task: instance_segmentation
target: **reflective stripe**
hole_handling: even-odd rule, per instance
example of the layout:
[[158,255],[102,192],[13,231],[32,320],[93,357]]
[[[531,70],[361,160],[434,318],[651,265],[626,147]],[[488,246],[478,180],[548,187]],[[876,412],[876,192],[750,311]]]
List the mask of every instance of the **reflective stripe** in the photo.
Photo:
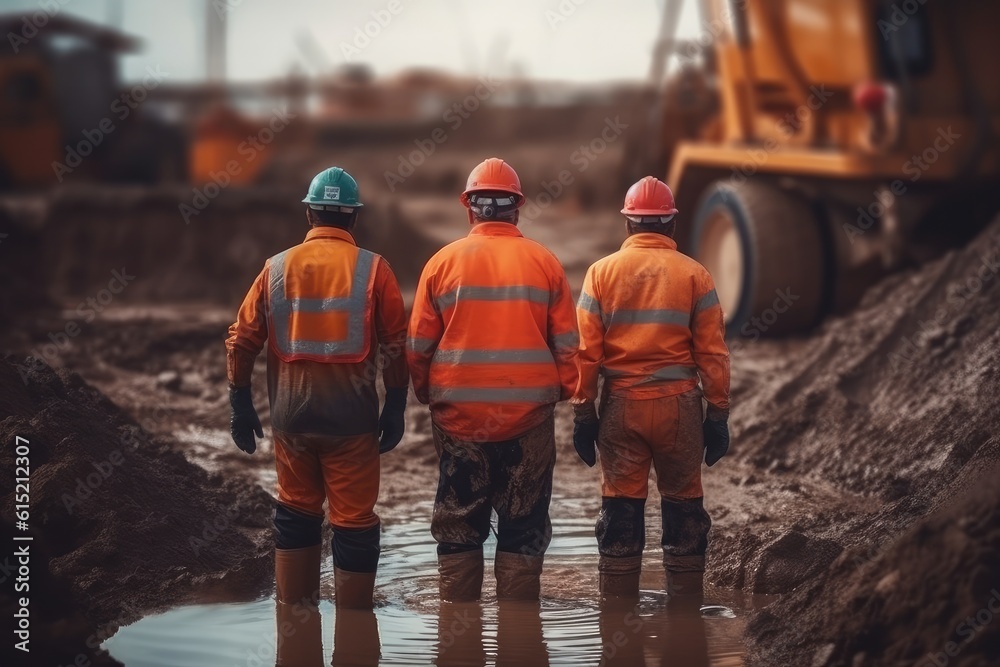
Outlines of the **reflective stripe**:
[[578,332],[574,331],[570,331],[565,333],[559,334],[552,336],[552,342],[555,347],[557,352],[564,352],[577,350],[579,346],[580,340]]
[[598,301],[593,297],[585,292],[581,292],[577,307],[593,314],[601,316],[601,307]]
[[616,324],[663,324],[683,326],[688,326],[690,322],[690,316],[688,312],[666,309],[646,309],[642,310],[618,310],[607,313],[603,316],[604,323],[606,327]]
[[477,349],[473,350],[461,349],[439,349],[434,353],[433,362],[438,363],[463,364],[490,363],[550,363],[554,361],[552,354],[548,349],[513,349],[495,350]]
[[689,366],[671,365],[662,368],[656,371],[643,382],[650,382],[660,380],[668,381],[689,379],[697,376],[697,368]]
[[548,290],[532,286],[522,285],[509,285],[496,287],[478,286],[461,286],[452,291],[436,297],[434,301],[439,310],[444,310],[454,305],[460,300],[503,301],[523,300],[548,305],[550,295]]
[[[697,370],[694,366],[674,365],[669,365],[659,369],[640,381],[642,383],[661,380],[666,381],[683,380],[693,378],[697,376]],[[610,378],[634,376],[638,376],[638,374],[628,371],[606,368],[602,368],[602,372],[606,377]]]
[[467,402],[500,403],[526,402],[531,403],[553,403],[559,401],[561,394],[560,387],[546,387],[532,388],[510,387],[491,388],[481,387],[458,387],[452,388],[432,387],[430,394],[431,402]]
[[[369,306],[368,289],[376,255],[363,249],[359,249],[349,296],[320,299],[287,298],[285,291],[284,269],[287,250],[271,258],[269,272],[269,294],[268,303],[272,328],[271,337],[279,353],[286,356],[305,355],[324,357],[359,355],[364,353],[368,344],[366,333],[367,311]],[[327,313],[340,311],[348,315],[348,330],[346,339],[336,341],[322,340],[318,341],[291,339],[289,332],[289,319],[296,312]]]
[[695,315],[704,310],[719,304],[719,299],[716,290],[712,289],[698,300],[695,306],[694,313]]
[[437,342],[436,340],[423,338],[408,338],[407,341],[408,348],[415,353],[424,354],[431,350],[436,346]]
[[298,312],[319,313],[327,312],[337,310],[346,310],[351,304],[351,297],[333,297],[324,299],[314,299],[294,298],[288,300],[292,311]]

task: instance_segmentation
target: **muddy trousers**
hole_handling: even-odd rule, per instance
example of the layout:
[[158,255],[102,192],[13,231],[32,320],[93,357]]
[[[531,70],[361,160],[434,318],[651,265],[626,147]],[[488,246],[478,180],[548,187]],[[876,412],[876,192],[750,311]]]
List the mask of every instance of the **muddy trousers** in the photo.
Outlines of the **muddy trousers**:
[[448,580],[453,576],[470,581],[478,575],[480,585],[482,577],[482,546],[490,534],[492,509],[498,515],[496,569],[498,584],[498,597],[525,599],[537,598],[543,556],[551,540],[551,525],[548,511],[551,496],[553,471],[555,460],[554,419],[550,414],[543,423],[517,438],[500,442],[478,443],[457,440],[435,427],[434,442],[440,459],[439,478],[431,529],[438,546],[443,598],[450,599],[449,592],[455,592],[455,599],[478,599],[480,587],[473,582],[466,585]]
[[602,403],[598,439],[602,476],[602,506],[596,528],[602,572],[617,574],[638,571],[645,542],[644,512],[650,468],[655,469],[658,490],[661,497],[663,562],[668,573],[703,572],[711,520],[704,508],[701,475],[703,455],[701,391],[696,389],[679,395],[641,400],[610,396]]

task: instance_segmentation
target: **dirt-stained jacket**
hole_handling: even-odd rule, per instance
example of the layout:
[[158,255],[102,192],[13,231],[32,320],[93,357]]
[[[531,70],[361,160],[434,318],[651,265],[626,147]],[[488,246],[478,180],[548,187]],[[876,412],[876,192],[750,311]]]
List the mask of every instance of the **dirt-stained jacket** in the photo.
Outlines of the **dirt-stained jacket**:
[[[348,436],[374,432],[377,428],[378,400],[375,381],[380,365],[384,383],[387,388],[405,388],[409,382],[405,356],[405,312],[398,283],[388,263],[378,255],[359,248],[348,231],[331,227],[315,227],[308,232],[304,242],[269,259],[247,294],[227,338],[227,375],[233,386],[249,386],[255,358],[268,343],[267,364],[272,427],[286,433],[305,433]],[[379,350],[385,363],[378,364]]]

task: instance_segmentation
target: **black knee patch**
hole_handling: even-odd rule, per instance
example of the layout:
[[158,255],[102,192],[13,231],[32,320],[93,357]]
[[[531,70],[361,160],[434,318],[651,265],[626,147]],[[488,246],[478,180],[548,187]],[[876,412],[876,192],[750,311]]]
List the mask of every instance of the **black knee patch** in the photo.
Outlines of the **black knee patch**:
[[618,498],[604,497],[602,507],[596,526],[596,533],[600,555],[614,557],[623,557],[641,555],[645,544],[644,505],[646,499]]
[[376,571],[380,552],[380,523],[371,527],[362,529],[351,529],[333,526],[332,552],[334,565],[339,569],[350,572],[368,573]]
[[712,522],[703,505],[703,498],[684,500],[672,500],[663,497],[661,502],[663,529],[662,544],[665,554],[672,556],[701,556],[706,553],[708,542],[708,535]]
[[274,515],[274,528],[276,549],[295,549],[311,547],[321,543],[323,517],[307,514],[278,503]]

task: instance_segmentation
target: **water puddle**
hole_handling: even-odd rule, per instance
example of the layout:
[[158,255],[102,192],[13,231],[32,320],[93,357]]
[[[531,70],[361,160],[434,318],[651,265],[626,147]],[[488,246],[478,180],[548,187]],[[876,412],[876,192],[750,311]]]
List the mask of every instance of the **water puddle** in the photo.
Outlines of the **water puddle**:
[[[202,604],[177,608],[122,628],[103,647],[128,667],[257,667],[275,664],[278,624],[289,639],[282,644],[295,655],[290,665],[582,665],[674,665],[686,667],[734,667],[743,664],[742,634],[748,611],[761,601],[732,591],[708,590],[703,610],[679,611],[667,607],[658,553],[650,551],[644,567],[641,600],[635,607],[601,608],[596,601],[596,550],[591,519],[559,520],[547,557],[541,604],[495,602],[490,574],[494,539],[487,542],[487,573],[482,604],[440,603],[437,599],[435,547],[426,522],[384,523],[383,544],[374,612],[336,611],[331,601],[321,602],[319,614],[292,613],[288,618],[276,619],[273,597],[245,603]],[[327,556],[322,581],[324,599],[332,600],[332,570]],[[429,508],[415,507],[415,514],[429,516]]]

